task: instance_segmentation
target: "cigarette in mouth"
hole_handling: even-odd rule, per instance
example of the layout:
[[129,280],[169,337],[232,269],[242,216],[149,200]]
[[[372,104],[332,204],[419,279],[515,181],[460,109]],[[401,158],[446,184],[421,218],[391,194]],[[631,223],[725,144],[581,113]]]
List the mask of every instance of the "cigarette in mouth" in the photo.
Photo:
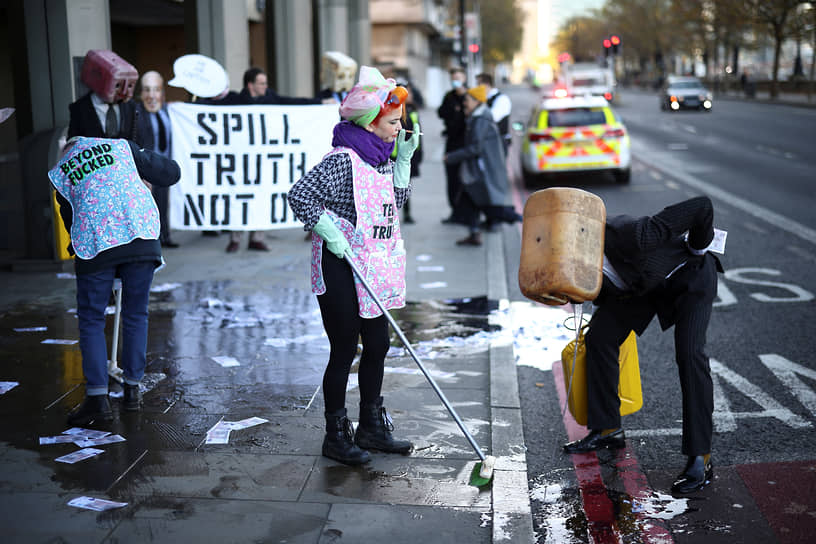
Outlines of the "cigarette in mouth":
[[[411,130],[405,130],[405,132],[409,134],[413,134],[415,132]],[[422,136],[425,134],[421,132],[417,133],[421,136]]]

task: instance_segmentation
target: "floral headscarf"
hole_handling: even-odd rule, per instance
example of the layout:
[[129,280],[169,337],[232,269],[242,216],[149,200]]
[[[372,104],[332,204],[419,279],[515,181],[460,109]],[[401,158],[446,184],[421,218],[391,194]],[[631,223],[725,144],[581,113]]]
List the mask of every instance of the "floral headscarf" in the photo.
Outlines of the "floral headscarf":
[[339,110],[341,117],[350,121],[361,127],[365,127],[373,121],[386,103],[403,104],[407,93],[405,89],[397,86],[395,80],[391,78],[386,79],[375,67],[362,66],[360,70],[360,80],[351,90],[341,104]]

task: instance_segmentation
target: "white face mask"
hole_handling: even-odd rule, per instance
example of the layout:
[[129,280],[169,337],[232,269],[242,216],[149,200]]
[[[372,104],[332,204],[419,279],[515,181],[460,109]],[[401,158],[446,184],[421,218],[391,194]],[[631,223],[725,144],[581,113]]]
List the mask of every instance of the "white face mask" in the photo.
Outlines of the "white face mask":
[[461,88],[463,84],[464,83],[458,80],[452,80],[451,84],[454,89]]

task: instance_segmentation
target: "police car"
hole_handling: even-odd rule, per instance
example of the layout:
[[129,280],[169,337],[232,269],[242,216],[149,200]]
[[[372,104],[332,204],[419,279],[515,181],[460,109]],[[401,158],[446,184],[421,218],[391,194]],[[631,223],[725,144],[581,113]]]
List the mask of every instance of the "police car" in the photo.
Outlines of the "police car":
[[525,185],[530,186],[560,173],[577,172],[610,171],[618,183],[629,183],[631,157],[629,136],[626,128],[605,98],[594,96],[573,96],[560,98],[546,98],[534,109],[521,138],[521,164]]

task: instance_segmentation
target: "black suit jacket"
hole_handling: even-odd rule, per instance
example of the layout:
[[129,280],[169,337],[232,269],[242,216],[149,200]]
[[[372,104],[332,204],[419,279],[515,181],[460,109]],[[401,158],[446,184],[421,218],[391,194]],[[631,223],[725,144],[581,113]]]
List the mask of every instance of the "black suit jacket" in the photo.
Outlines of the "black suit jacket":
[[[669,274],[684,262],[693,264],[703,258],[691,253],[681,235],[689,231],[688,246],[694,249],[702,250],[710,244],[713,238],[713,209],[710,199],[706,197],[696,197],[665,208],[656,215],[637,218],[626,216],[615,216],[608,219],[606,224],[604,252],[612,265],[634,294],[643,295],[662,285]],[[717,260],[717,268],[721,271],[721,266]]]
[[[713,207],[708,197],[696,197],[668,207],[656,215],[637,218],[618,216],[608,218],[605,233],[604,253],[620,277],[626,282],[628,289],[621,291],[604,275],[601,292],[594,304],[601,306],[610,304],[629,319],[634,330],[640,335],[657,312],[664,331],[676,321],[679,300],[693,298],[710,304],[717,292],[716,273],[723,270],[718,258],[710,252],[700,255],[693,254],[689,249],[703,250],[713,240]],[[688,243],[682,238],[685,231],[689,232]]]
[[[106,137],[102,126],[96,113],[91,98],[90,92],[69,105],[70,119],[67,137],[81,136],[102,138]],[[120,129],[116,137],[132,140],[136,139],[133,129],[136,110],[133,101],[119,103],[120,123]]]
[[[135,105],[137,111],[136,122],[136,142],[143,148],[158,152],[154,138],[151,120],[151,114],[146,110],[141,102]],[[168,144],[171,140],[170,127],[166,124],[165,128],[168,138]],[[162,109],[167,113],[165,105]]]

